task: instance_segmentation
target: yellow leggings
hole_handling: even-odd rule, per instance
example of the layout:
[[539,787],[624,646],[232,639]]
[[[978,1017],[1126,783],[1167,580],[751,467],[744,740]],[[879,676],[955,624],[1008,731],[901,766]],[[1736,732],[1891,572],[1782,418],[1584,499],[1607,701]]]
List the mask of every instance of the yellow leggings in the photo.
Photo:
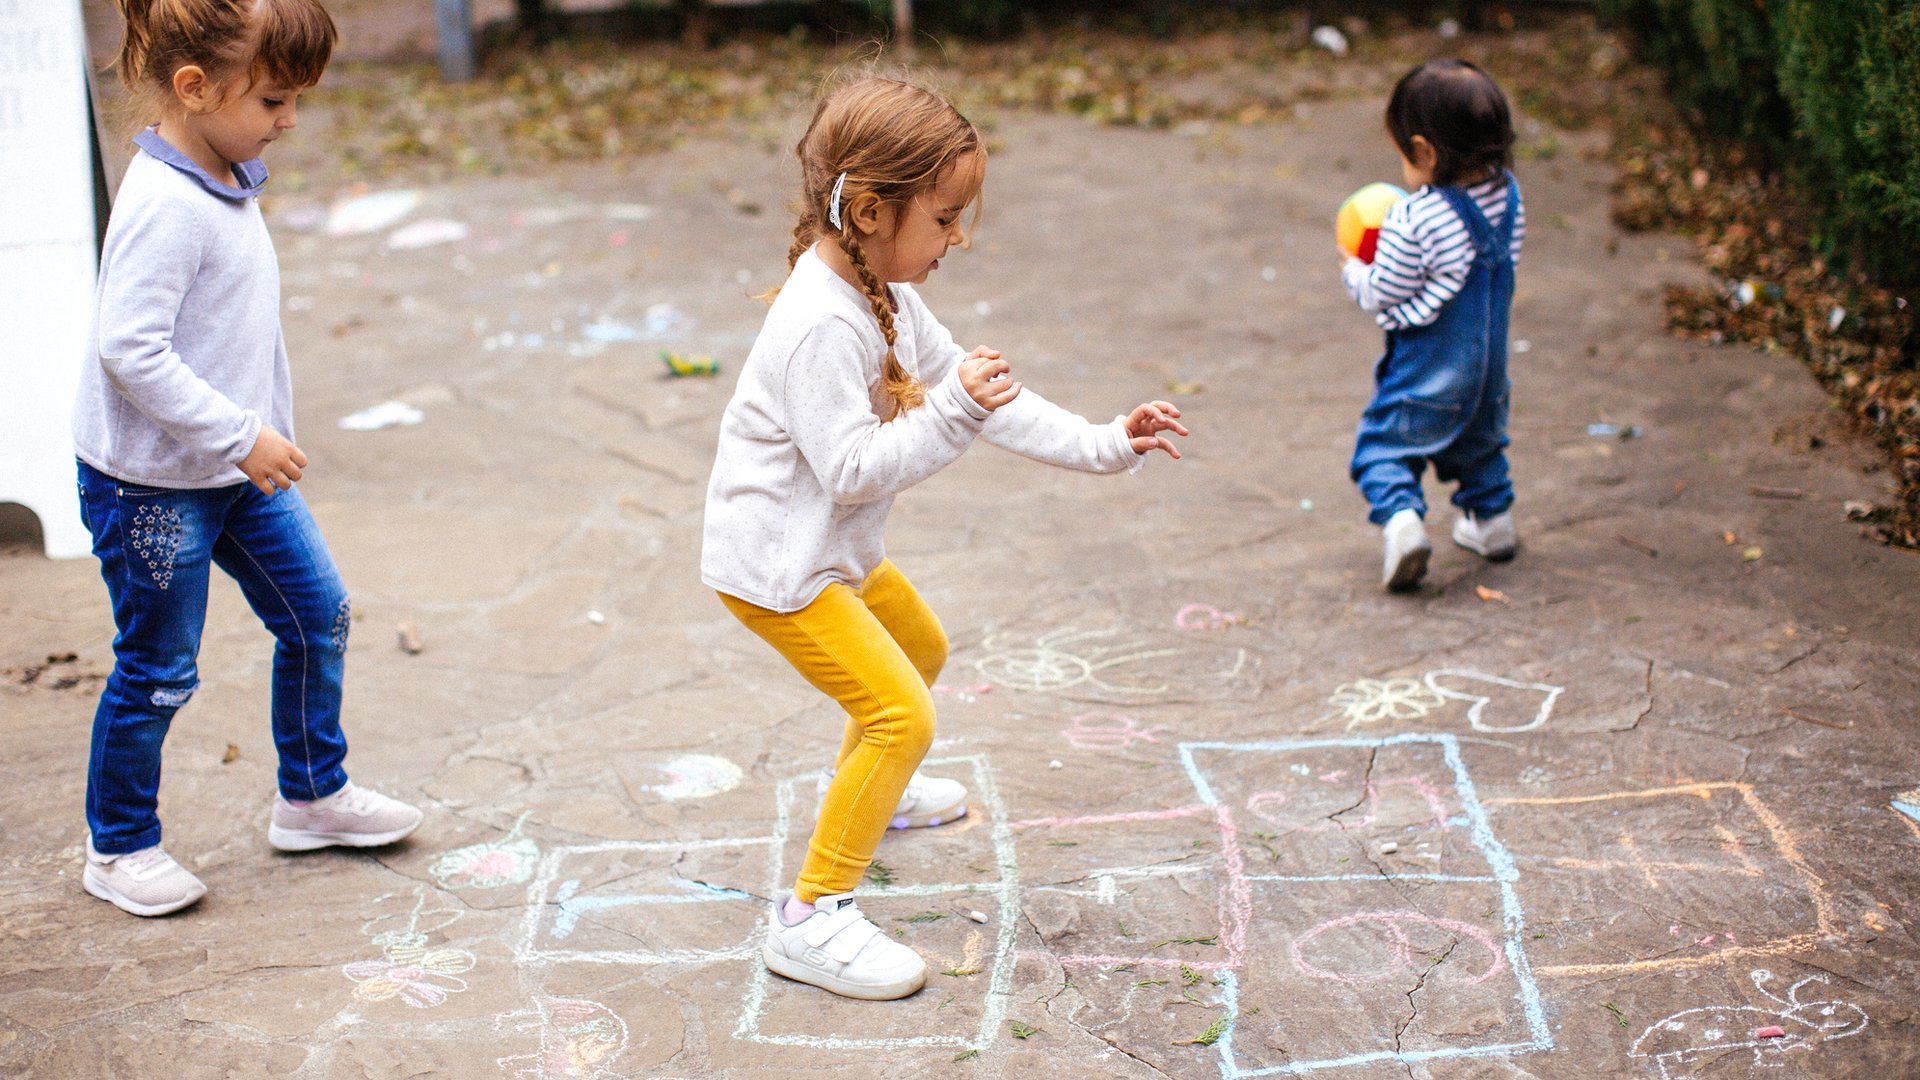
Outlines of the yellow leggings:
[[832,777],[794,891],[803,902],[853,890],[869,864],[913,773],[932,744],[936,715],[930,688],[947,658],[948,641],[939,621],[891,560],[882,562],[857,589],[833,582],[807,607],[791,613],[774,612],[722,593],[719,598],[742,623],[769,643],[814,686],[838,702],[849,715]]

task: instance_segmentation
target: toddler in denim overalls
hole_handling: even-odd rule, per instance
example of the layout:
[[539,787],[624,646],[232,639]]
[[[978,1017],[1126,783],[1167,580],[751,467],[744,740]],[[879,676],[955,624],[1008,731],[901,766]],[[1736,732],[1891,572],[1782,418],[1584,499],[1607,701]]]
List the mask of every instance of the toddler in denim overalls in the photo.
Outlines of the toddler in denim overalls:
[[1513,136],[1506,99],[1492,79],[1466,61],[1438,60],[1421,65],[1398,82],[1387,109],[1387,125],[1403,160],[1403,171],[1412,194],[1388,211],[1371,265],[1349,257],[1342,278],[1353,298],[1387,330],[1386,349],[1375,367],[1375,392],[1359,423],[1350,473],[1371,505],[1369,519],[1383,529],[1383,585],[1392,590],[1413,589],[1424,576],[1431,551],[1424,527],[1426,507],[1420,478],[1429,462],[1442,482],[1458,482],[1452,501],[1462,512],[1452,530],[1456,544],[1492,560],[1510,559],[1517,547],[1505,446],[1510,387],[1507,369],[1507,337],[1515,264],[1524,234],[1524,209],[1510,168]]

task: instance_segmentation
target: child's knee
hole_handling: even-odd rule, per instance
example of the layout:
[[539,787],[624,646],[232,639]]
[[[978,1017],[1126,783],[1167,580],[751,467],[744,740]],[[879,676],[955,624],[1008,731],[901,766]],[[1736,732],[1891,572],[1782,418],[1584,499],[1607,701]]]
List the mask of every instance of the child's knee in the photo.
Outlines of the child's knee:
[[345,654],[350,633],[352,613],[350,596],[342,589],[330,590],[294,612],[292,618],[272,627],[283,645],[310,653]]
[[882,725],[887,745],[900,753],[913,755],[916,760],[930,749],[934,738],[936,721],[935,707],[931,693],[925,685],[915,684],[899,689],[883,711]]
[[924,641],[920,642],[913,659],[916,668],[925,683],[931,686],[944,668],[949,654],[949,640],[942,627],[935,623]]

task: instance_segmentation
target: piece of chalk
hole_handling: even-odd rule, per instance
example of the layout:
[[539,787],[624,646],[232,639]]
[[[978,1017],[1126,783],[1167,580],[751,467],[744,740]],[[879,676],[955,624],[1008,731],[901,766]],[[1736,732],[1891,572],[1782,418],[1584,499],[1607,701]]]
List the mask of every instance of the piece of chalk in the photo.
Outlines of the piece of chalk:
[[1757,1029],[1755,1035],[1759,1038],[1781,1038],[1785,1037],[1786,1033],[1783,1027],[1777,1026],[1770,1026]]
[[1399,850],[1397,842],[1390,841],[1382,844],[1381,851],[1384,854],[1391,854],[1395,853]]
[[969,910],[966,917],[975,922],[985,924],[988,920],[987,916],[982,912],[975,910]]
[[1050,760],[1048,765],[1049,769],[1061,769],[1065,766],[1059,759]]

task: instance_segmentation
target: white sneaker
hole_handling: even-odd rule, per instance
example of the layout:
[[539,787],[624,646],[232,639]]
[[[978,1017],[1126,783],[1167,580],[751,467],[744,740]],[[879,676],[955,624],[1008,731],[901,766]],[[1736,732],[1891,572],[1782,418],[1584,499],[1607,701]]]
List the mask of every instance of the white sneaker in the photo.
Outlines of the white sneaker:
[[967,803],[968,789],[958,781],[925,776],[917,771],[912,776],[890,823],[892,829],[905,829],[938,826],[964,817],[969,809]]
[[1510,510],[1481,519],[1463,512],[1453,525],[1452,536],[1456,545],[1494,561],[1500,561],[1512,558],[1517,548],[1517,533]]
[[1431,550],[1421,517],[1415,510],[1409,508],[1395,512],[1383,527],[1384,561],[1382,582],[1387,589],[1397,591],[1410,589],[1417,585],[1426,572]]
[[297,806],[276,795],[269,830],[269,842],[281,851],[305,851],[330,846],[373,847],[395,842],[412,833],[423,822],[424,815],[419,809],[374,791],[356,786],[350,781],[332,795]]
[[763,959],[770,970],[789,979],[813,985],[844,997],[871,1000],[892,1000],[910,995],[924,986],[927,968],[923,959],[910,948],[889,937],[860,912],[849,893],[819,897],[812,915],[789,927],[780,914],[785,900],[776,900],[771,913],[767,939],[763,947]]
[[203,882],[182,866],[157,845],[134,852],[114,855],[103,855],[95,850],[89,837],[86,847],[86,862],[83,873],[83,887],[92,895],[105,900],[130,913],[145,917],[165,915],[190,905],[205,895],[207,889]]

